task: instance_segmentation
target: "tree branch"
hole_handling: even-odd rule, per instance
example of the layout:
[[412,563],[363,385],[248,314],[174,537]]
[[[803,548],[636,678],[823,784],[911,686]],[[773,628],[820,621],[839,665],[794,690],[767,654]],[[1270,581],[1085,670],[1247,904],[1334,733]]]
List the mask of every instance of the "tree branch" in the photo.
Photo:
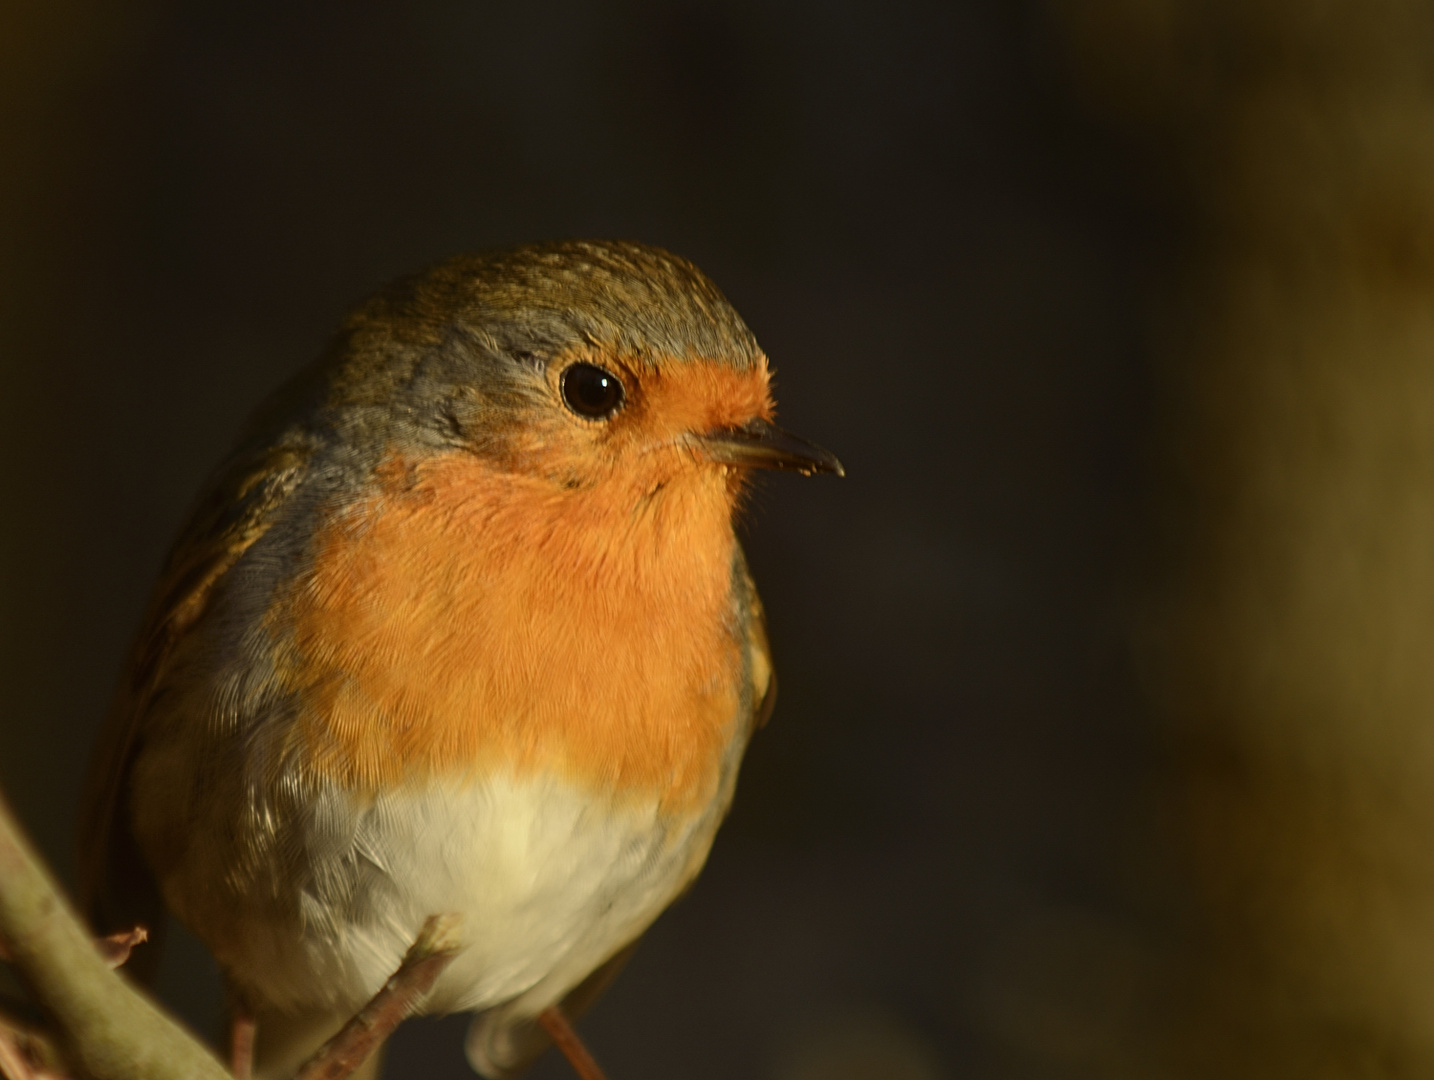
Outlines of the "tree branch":
[[[6,803],[0,795],[0,959],[13,963],[49,1022],[42,1030],[0,1014],[0,1076],[13,1080],[62,1080],[71,1073],[95,1080],[233,1080],[208,1049],[112,969],[126,960],[131,949],[148,937],[143,928],[96,941],[88,935],[22,833]],[[417,1006],[461,948],[458,915],[430,916],[401,965],[376,996],[303,1066],[295,1080],[341,1080],[360,1066]]]
[[99,1080],[228,1080],[229,1074],[204,1046],[112,969],[58,890],[57,885],[21,833],[7,805],[0,796],[0,941],[42,1008],[54,1018],[60,1049],[79,1074]]

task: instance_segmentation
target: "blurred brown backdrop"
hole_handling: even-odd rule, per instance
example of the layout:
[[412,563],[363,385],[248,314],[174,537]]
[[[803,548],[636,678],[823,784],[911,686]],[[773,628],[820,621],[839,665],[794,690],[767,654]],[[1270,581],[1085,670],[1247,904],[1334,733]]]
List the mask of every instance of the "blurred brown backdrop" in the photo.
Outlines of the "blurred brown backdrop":
[[[764,484],[745,531],[769,609],[783,693],[774,722],[752,747],[732,818],[697,889],[662,920],[584,1029],[614,1076],[817,1078],[1424,1075],[1434,1063],[1434,877],[1426,839],[1434,814],[1434,292],[1434,48],[1428,5],[1401,0],[1192,0],[570,3],[131,4],[6,2],[0,21],[0,779],[34,834],[64,870],[87,744],[167,543],[200,479],[261,395],[314,355],[347,307],[384,280],[453,252],[570,235],[632,236],[689,255],[725,288],[777,364],[783,421],[842,454],[850,479]],[[458,1022],[415,1022],[399,1034],[390,1076],[464,1077]],[[161,992],[193,1024],[213,1027],[219,996],[201,949],[181,939],[166,960]]]
[[1188,230],[1152,318],[1151,354],[1161,387],[1154,497],[1162,532],[1161,569],[1148,596],[1147,672],[1174,769],[1163,785],[1194,916],[1178,970],[1182,1003],[1163,1035],[1165,1060],[1185,1075],[1245,1077],[1417,1077],[1434,1072],[1434,527],[1434,5],[1404,1],[1217,0],[1195,3],[1116,0],[1062,7],[1078,92],[1091,110],[1150,154],[1157,181],[1179,204]]

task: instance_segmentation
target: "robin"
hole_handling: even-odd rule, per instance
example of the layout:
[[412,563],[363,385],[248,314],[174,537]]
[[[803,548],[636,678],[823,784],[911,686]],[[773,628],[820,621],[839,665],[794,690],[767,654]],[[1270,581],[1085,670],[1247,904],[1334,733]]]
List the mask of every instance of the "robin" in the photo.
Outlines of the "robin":
[[455,259],[384,289],[352,313],[324,357],[266,404],[207,487],[170,556],[98,748],[82,842],[84,894],[97,924],[155,926],[163,904],[204,941],[257,1023],[256,1075],[286,1076],[382,987],[430,915],[460,915],[464,948],[434,984],[425,1012],[475,1012],[466,1047],[472,1067],[491,1080],[517,1075],[549,1044],[539,1016],[578,1009],[607,979],[639,936],[698,874],[729,805],[748,737],[769,715],[775,692],[762,609],[732,527],[751,469],[843,474],[835,456],[774,426],[768,359],[722,293],[689,262],[653,247],[623,242],[565,242]]

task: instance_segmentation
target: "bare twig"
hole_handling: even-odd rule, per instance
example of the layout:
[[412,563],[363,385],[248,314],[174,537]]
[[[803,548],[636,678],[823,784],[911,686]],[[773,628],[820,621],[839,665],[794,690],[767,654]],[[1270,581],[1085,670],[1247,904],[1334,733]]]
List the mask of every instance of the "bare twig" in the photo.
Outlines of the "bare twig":
[[7,1080],[68,1080],[66,1072],[52,1041],[45,1033],[0,1016],[0,1075]]
[[606,1076],[573,1028],[559,1006],[553,1006],[540,1013],[538,1020],[558,1048],[564,1055],[581,1080],[606,1080]]
[[134,947],[148,940],[148,930],[142,926],[137,926],[132,930],[97,939],[95,943],[102,957],[111,968],[116,968],[126,964]]
[[[50,1026],[42,1011],[27,1000],[0,993],[0,1076],[7,1080],[65,1080],[53,1043]],[[145,927],[136,927],[130,931],[96,939],[94,943],[101,957],[110,968],[122,966],[128,959],[134,947],[149,938]],[[9,954],[0,941],[0,961],[12,962]]]
[[414,1009],[431,988],[436,979],[461,949],[459,934],[460,917],[455,914],[429,917],[399,968],[375,997],[300,1069],[295,1080],[340,1080],[355,1071]]
[[206,1048],[111,969],[60,894],[55,883],[21,833],[5,803],[0,798],[0,939],[40,1006],[54,1018],[61,1050],[79,1073],[100,1080],[228,1080],[228,1074]]
[[[135,946],[148,940],[148,930],[142,926],[137,926],[132,930],[95,939],[95,944],[102,957],[111,968],[122,966],[127,962]],[[13,962],[3,941],[0,941],[0,961]]]
[[23,1036],[15,1029],[0,1020],[0,1075],[7,1080],[35,1080],[37,1074],[26,1048],[22,1042]]
[[28,1059],[28,1055],[20,1044],[18,1035],[9,1027],[0,1022],[0,1075],[7,1080],[34,1080],[36,1074]]

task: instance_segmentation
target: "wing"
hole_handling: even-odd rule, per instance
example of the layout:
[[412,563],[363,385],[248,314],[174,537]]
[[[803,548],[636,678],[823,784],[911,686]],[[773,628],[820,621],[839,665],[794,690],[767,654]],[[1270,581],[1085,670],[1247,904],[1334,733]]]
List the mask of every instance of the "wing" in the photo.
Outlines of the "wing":
[[772,662],[764,608],[747,566],[744,554],[738,545],[734,565],[734,601],[738,610],[739,621],[744,633],[748,682],[751,689],[751,731],[759,729],[769,721],[776,702],[777,682]]
[[[306,472],[309,451],[291,440],[242,457],[238,464],[219,474],[186,525],[169,558],[141,632],[128,659],[110,712],[99,734],[84,793],[79,842],[80,904],[100,934],[143,924],[157,933],[165,916],[156,885],[131,835],[127,809],[129,775],[142,724],[176,646],[206,611],[215,586],[253,544],[263,536]],[[135,954],[138,975],[159,958],[157,948]]]

